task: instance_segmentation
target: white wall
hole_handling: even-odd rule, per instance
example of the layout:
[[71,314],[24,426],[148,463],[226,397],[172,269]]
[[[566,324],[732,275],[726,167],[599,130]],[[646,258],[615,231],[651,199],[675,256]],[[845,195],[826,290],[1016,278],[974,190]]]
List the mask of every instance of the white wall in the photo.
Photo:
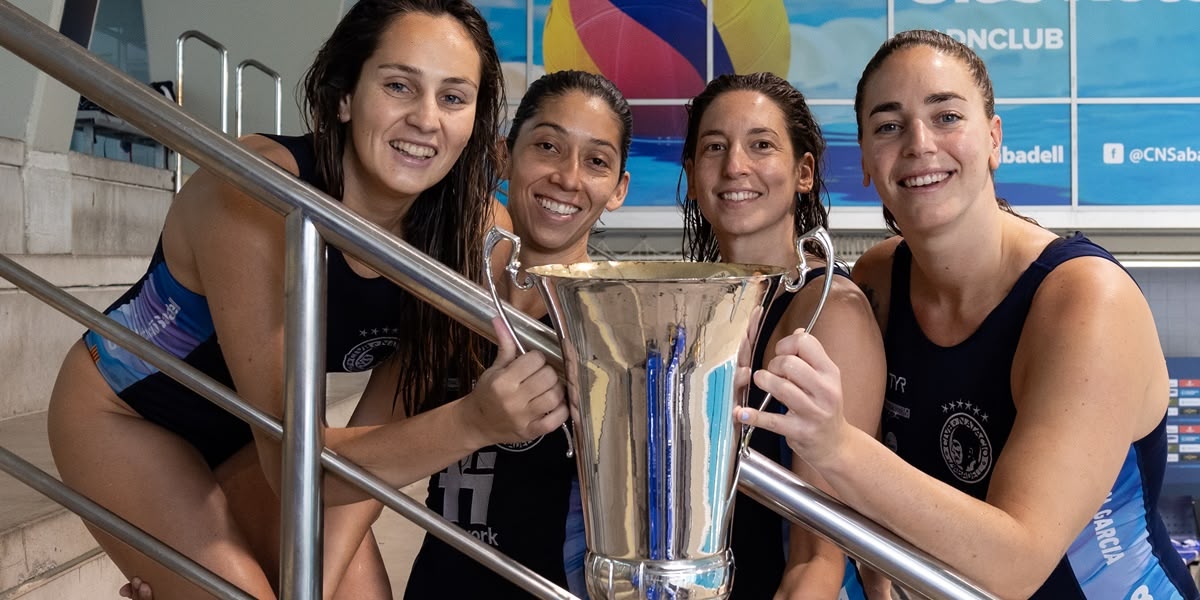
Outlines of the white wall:
[[[164,0],[143,0],[151,78],[156,81],[176,79],[176,41],[184,31],[197,30],[221,43],[228,50],[228,132],[235,131],[235,73],[237,65],[247,59],[257,60],[282,75],[282,126],[284,134],[297,134],[303,130],[295,100],[296,86],[320,44],[331,32],[341,15],[342,5],[334,0]],[[186,43],[184,51],[184,109],[215,129],[220,129],[220,65],[218,53],[194,38]],[[268,76],[249,68],[244,71],[244,133],[271,131],[273,127],[273,86]]]

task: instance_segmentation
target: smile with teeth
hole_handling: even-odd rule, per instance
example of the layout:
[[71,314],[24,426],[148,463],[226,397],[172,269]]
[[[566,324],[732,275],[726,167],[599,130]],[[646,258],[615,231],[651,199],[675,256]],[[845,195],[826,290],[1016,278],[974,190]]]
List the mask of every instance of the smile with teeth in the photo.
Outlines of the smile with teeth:
[[540,196],[537,199],[540,206],[547,210],[556,214],[567,216],[580,212],[580,208],[568,204],[562,203]]
[[722,200],[732,202],[739,202],[753,199],[762,195],[758,192],[748,191],[734,191],[732,192],[723,192],[717,195]]
[[432,157],[436,154],[436,150],[430,147],[401,141],[394,141],[389,144],[394,150],[413,157],[423,159]]
[[905,187],[920,187],[929,185],[943,181],[949,177],[949,172],[940,172],[938,173],[928,174],[909,178],[902,180],[901,184]]

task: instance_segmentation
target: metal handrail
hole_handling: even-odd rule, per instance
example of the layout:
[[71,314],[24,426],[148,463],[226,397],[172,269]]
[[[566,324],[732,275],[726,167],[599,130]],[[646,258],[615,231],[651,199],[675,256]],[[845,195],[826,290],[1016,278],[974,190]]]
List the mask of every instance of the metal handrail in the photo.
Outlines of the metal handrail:
[[254,600],[251,596],[169,546],[70,488],[53,477],[5,448],[0,447],[0,468],[31,488],[49,497],[115,538],[128,542],[133,538],[143,542],[133,546],[161,564],[180,574],[189,581],[218,597],[242,600]]
[[[0,253],[0,275],[28,293],[128,351],[208,400],[276,440],[283,439],[284,430],[279,420],[244,401],[226,386],[149,342],[136,333],[30,271],[6,255]],[[507,557],[357,465],[323,447],[319,455],[322,466],[453,547],[542,598],[575,598],[568,593],[532,571]],[[123,540],[157,561],[157,556],[146,535],[135,535]],[[4,20],[0,17],[0,44],[3,40]],[[283,514],[284,524],[295,514]],[[5,3],[0,0],[0,15],[4,13]],[[60,496],[42,492],[58,501]]]
[[[217,51],[220,59],[221,97],[221,132],[228,133],[228,50],[221,44],[209,36],[197,30],[190,30],[182,33],[176,40],[176,103],[182,108],[184,101],[184,49],[187,41],[193,39],[200,41]],[[182,185],[182,165],[183,153],[176,151],[175,178],[175,192],[179,192]]]
[[237,66],[235,72],[235,136],[240,138],[242,134],[243,116],[243,72],[248,66],[256,69],[272,78],[274,83],[274,133],[278,135],[282,132],[282,117],[281,113],[282,99],[282,78],[278,73],[255,59],[246,59]]
[[285,363],[284,442],[282,447],[281,512],[293,518],[281,520],[280,590],[282,598],[322,598],[321,556],[323,533],[322,489],[320,453],[324,446],[322,431],[325,409],[325,364],[327,267],[325,245],[316,228],[300,209],[292,211],[286,218],[285,303]]
[[[155,138],[188,153],[199,164],[284,215],[299,207],[327,240],[444,313],[494,340],[489,321],[494,314],[485,292],[475,284],[318,191],[299,182],[271,162],[206,127],[179,109],[7,2],[0,0],[0,45],[136,125]],[[911,590],[936,598],[993,598],[988,593],[951,573],[944,564],[886,531],[879,531],[907,559],[883,556],[873,543],[872,522],[823,494],[818,494],[789,472],[777,474],[787,487],[787,495],[771,488],[751,489],[749,482],[768,478],[763,465],[752,452],[742,465],[740,487],[766,500],[777,510],[832,541]],[[364,489],[401,514],[420,514],[424,507],[393,492],[386,484],[324,449],[321,454],[322,465]],[[506,306],[515,331],[526,347],[541,350],[552,364],[562,367],[562,356],[553,331],[522,312]],[[253,414],[259,417],[252,425],[267,429],[278,439],[279,422],[240,402],[227,388],[219,387],[208,397],[236,415]],[[439,537],[455,527],[434,514],[427,522],[409,517]],[[135,337],[118,342],[129,347],[142,339],[119,326],[107,324],[101,334]],[[491,547],[464,543],[464,547],[492,553]],[[163,371],[171,377],[188,375],[177,369]],[[844,527],[844,519],[857,523],[861,527]],[[192,387],[199,378],[180,381]],[[405,507],[405,500],[419,508]],[[828,510],[811,510],[812,505]]]

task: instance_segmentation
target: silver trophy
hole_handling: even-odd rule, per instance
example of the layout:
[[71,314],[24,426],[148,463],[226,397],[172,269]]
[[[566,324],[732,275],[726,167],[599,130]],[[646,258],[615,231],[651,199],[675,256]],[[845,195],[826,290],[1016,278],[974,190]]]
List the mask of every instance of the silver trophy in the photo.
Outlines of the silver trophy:
[[[519,237],[494,227],[485,241],[485,265],[490,265],[493,248],[505,238],[513,244],[507,270],[517,288],[528,289],[535,281],[550,314],[561,344],[575,438],[574,449],[580,480],[588,551],[585,566],[588,594],[594,599],[725,599],[731,590],[734,562],[728,543],[736,486],[738,454],[744,432],[734,421],[735,408],[746,403],[749,368],[762,314],[778,289],[798,290],[809,268],[801,247],[810,240],[821,245],[830,264],[834,255],[828,234],[819,227],[798,239],[798,277],[790,279],[788,267],[698,262],[596,262],[532,267],[520,276]],[[506,325],[495,284],[489,277],[492,296]],[[832,278],[827,276],[822,304]]]

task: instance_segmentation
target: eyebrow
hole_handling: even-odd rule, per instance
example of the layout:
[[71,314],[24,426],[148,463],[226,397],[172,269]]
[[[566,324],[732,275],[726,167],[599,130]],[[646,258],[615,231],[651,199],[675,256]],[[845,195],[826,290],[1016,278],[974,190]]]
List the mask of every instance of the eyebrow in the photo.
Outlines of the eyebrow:
[[[953,100],[957,100],[966,101],[966,98],[957,93],[948,91],[934,93],[927,96],[924,101],[924,105],[932,105]],[[881,103],[872,108],[868,114],[869,117],[882,112],[894,112],[900,110],[902,106],[900,102],[894,101],[890,101]]]
[[[552,122],[539,122],[532,127],[531,130],[535,130],[541,128],[548,128],[564,136],[568,135],[568,131],[562,126]],[[591,138],[589,142],[607,147],[616,152],[617,149],[615,145],[609,141],[601,138]]]
[[[422,70],[410,65],[395,63],[386,63],[379,65],[378,70],[382,71],[393,70],[420,77],[425,74]],[[478,88],[478,84],[469,79],[461,77],[449,77],[442,79],[443,83],[468,85],[474,88]]]
[[[758,127],[750,129],[747,133],[748,135],[771,134],[776,136],[780,135],[774,130],[767,127]],[[723,136],[727,135],[725,132],[713,129],[712,129],[701,132],[698,136],[698,139],[712,135]]]

